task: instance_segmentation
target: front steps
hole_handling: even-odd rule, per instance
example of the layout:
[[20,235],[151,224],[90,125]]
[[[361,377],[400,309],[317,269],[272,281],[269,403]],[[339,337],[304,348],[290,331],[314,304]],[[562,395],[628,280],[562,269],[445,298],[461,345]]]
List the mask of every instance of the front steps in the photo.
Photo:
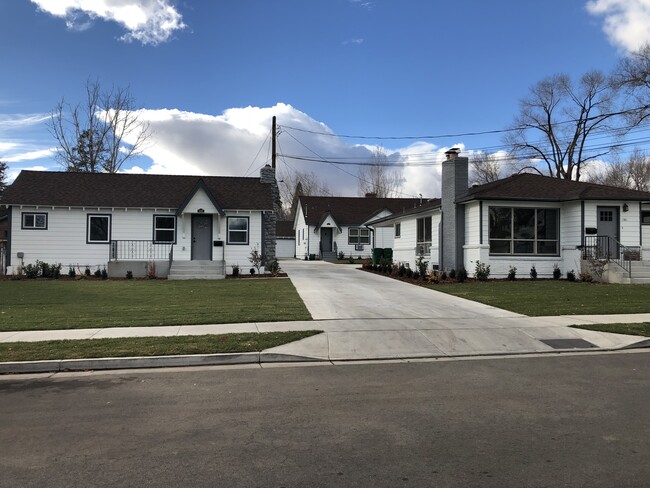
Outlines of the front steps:
[[611,263],[608,263],[608,281],[611,283],[634,284],[650,284],[650,261],[631,261],[631,277],[621,268],[615,264]]
[[171,266],[168,278],[170,280],[182,280],[197,279],[212,280],[225,278],[225,261],[174,261]]
[[333,251],[329,252],[323,251],[322,254],[322,260],[327,261],[335,261],[338,259],[337,254],[337,253]]

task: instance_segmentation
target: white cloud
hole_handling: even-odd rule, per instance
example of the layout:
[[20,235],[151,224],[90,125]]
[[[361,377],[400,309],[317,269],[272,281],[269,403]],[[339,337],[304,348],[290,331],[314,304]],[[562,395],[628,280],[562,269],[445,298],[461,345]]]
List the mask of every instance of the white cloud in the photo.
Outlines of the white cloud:
[[6,156],[2,157],[2,161],[9,163],[13,163],[25,161],[30,161],[47,158],[51,158],[56,152],[56,148],[50,148],[44,149],[11,154],[10,156]]
[[627,51],[635,51],[650,40],[650,0],[589,0],[586,5],[587,11],[593,15],[604,17],[604,24],[603,28],[610,42],[615,45]]
[[0,130],[17,129],[23,129],[30,126],[34,126],[42,123],[50,118],[50,114],[36,113],[38,114],[0,114]]
[[362,38],[356,38],[348,40],[342,42],[343,45],[350,45],[348,44],[361,45],[364,41],[364,39]]
[[42,10],[54,16],[64,18],[69,29],[76,30],[85,30],[91,27],[93,20],[98,18],[103,20],[116,22],[128,31],[119,39],[127,42],[138,41],[144,44],[157,45],[170,39],[174,32],[186,28],[182,16],[175,7],[171,5],[169,0],[30,0]]

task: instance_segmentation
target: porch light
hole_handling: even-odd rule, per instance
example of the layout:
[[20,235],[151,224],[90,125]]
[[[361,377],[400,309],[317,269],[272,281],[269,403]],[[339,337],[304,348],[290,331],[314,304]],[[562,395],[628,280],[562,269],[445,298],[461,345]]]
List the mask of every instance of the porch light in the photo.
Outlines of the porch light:
[[622,208],[623,210],[623,212],[627,212],[629,209],[629,207],[627,203],[624,203]]

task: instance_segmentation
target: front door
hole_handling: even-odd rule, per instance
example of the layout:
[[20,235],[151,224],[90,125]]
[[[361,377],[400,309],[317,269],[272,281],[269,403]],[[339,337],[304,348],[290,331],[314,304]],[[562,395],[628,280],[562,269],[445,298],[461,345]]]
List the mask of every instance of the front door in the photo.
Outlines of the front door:
[[618,257],[619,250],[618,246],[619,234],[619,222],[618,224],[619,211],[619,207],[613,207],[597,206],[598,217],[597,224],[597,233],[599,237],[599,247],[605,257],[614,258]]
[[212,215],[200,214],[192,214],[192,236],[191,259],[194,260],[212,260]]
[[321,240],[322,252],[332,252],[332,234],[333,236],[332,228],[321,228]]

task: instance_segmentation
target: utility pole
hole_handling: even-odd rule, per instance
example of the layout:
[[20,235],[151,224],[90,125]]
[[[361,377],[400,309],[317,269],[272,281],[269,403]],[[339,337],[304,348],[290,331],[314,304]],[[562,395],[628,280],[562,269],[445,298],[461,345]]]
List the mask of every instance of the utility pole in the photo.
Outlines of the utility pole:
[[276,139],[277,135],[276,120],[276,116],[273,116],[272,119],[272,168],[276,170]]

